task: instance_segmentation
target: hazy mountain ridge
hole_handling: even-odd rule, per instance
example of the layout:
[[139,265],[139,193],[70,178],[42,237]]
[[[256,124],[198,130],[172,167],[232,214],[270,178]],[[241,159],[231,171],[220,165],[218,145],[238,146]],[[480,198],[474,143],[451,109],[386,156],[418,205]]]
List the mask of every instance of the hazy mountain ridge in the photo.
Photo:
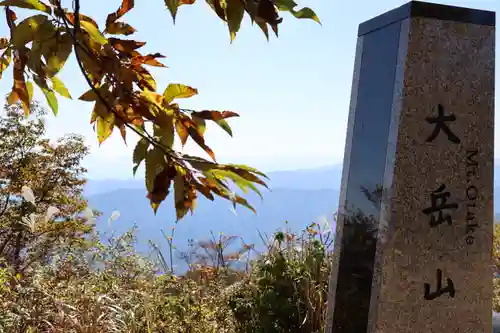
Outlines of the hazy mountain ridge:
[[[115,229],[118,233],[127,230],[135,224],[141,227],[137,231],[140,242],[139,247],[145,251],[147,242],[150,239],[165,246],[161,231],[170,232],[169,227],[176,226],[176,244],[180,249],[184,249],[189,239],[207,239],[210,235],[210,231],[243,237],[247,243],[261,243],[258,231],[270,234],[277,229],[284,226],[284,222],[288,221],[290,228],[296,232],[323,215],[331,218],[338,205],[342,166],[338,165],[324,168],[289,171],[268,172],[270,190],[263,189],[264,201],[254,194],[250,194],[248,198],[259,214],[255,215],[249,210],[242,207],[236,208],[237,215],[232,211],[229,203],[223,200],[210,202],[202,197],[193,216],[188,215],[179,223],[175,224],[175,214],[171,196],[164,202],[155,217],[146,197],[143,179],[127,180],[90,180],[85,189],[85,193],[89,200],[90,206],[101,211],[103,215],[98,224],[98,228],[102,231]],[[121,215],[110,229],[107,225],[107,219],[114,210],[118,210]],[[500,212],[500,202],[495,202],[495,212]],[[495,187],[495,192],[500,194],[500,187]]]

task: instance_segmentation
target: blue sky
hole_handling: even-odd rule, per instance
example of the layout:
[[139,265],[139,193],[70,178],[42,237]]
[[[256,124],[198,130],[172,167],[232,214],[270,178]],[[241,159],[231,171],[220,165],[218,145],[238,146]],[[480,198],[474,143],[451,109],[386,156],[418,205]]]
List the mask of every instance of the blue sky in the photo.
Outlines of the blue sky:
[[[204,1],[199,0],[195,5],[181,7],[175,26],[162,0],[136,1],[136,8],[123,18],[138,30],[136,40],[148,41],[144,51],[162,53],[168,57],[162,62],[170,68],[153,71],[161,90],[169,83],[183,83],[198,88],[200,94],[181,105],[189,108],[233,110],[241,114],[241,118],[232,120],[233,139],[215,126],[209,127],[206,136],[221,162],[247,163],[265,170],[292,169],[342,163],[358,23],[408,2],[404,0],[352,0],[348,1],[322,0],[300,1],[299,5],[312,7],[322,20],[322,27],[313,21],[301,20],[285,15],[278,40],[273,35],[268,43],[260,30],[246,19],[235,41],[230,45],[227,27],[216,16]],[[137,139],[130,134],[126,147],[117,132],[99,147],[90,120],[91,104],[74,100],[60,99],[60,115],[47,117],[48,133],[52,138],[71,132],[85,135],[92,154],[84,161],[91,178],[132,178],[131,152]],[[108,12],[118,9],[120,0],[84,0],[82,4],[82,12],[95,18],[102,25]],[[87,89],[73,59],[61,75],[75,99]],[[500,7],[500,0],[456,0],[432,2],[485,9],[497,11]],[[0,90],[7,92],[11,85],[10,71],[0,83]],[[185,149],[189,152],[199,154],[200,150],[189,144]],[[0,35],[7,35],[7,27],[1,26]]]

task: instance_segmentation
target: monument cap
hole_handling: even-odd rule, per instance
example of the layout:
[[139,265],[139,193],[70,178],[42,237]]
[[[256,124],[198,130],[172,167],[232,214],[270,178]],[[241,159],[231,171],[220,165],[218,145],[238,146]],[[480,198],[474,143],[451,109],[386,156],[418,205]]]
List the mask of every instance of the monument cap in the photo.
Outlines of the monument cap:
[[369,33],[394,23],[401,21],[407,18],[417,18],[415,17],[429,18],[441,20],[491,26],[495,26],[495,12],[483,10],[474,9],[445,5],[416,1],[411,1],[397,8],[364,22],[359,25],[358,33],[358,37]]

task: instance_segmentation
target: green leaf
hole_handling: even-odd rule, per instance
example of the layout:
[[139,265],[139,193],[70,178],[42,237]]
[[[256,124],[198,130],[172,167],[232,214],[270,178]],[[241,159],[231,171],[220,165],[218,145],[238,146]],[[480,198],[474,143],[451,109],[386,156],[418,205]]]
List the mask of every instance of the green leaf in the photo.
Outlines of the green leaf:
[[185,194],[184,179],[181,175],[176,175],[174,179],[174,202],[175,204],[177,221],[178,221],[183,218],[186,214],[188,210],[186,206],[184,204]]
[[103,35],[99,29],[97,28],[90,22],[85,21],[81,20],[80,24],[83,30],[85,30],[94,41],[102,45],[106,44],[108,42],[107,38]]
[[138,165],[146,158],[149,146],[150,146],[150,142],[145,138],[141,138],[137,143],[135,148],[133,152],[133,163],[137,165]]
[[48,23],[48,17],[42,14],[38,14],[27,18],[20,23],[14,27],[12,34],[12,42],[16,47],[21,48],[30,42],[34,40],[35,36],[37,33],[45,23]]
[[99,144],[101,144],[112,134],[114,126],[115,126],[115,114],[112,112],[108,112],[108,113],[105,117],[97,116],[96,120],[97,122],[97,135]]
[[54,44],[47,48],[43,48],[43,54],[46,61],[47,67],[46,71],[49,76],[53,76],[57,74],[63,67],[72,51],[73,45],[73,41],[71,35],[67,33],[53,40]]
[[164,0],[165,4],[170,12],[173,19],[174,25],[179,5],[179,0]]
[[165,90],[163,94],[164,99],[166,103],[170,104],[175,98],[188,98],[198,94],[198,93],[197,89],[181,84],[169,84]]
[[153,192],[154,181],[157,175],[164,169],[165,165],[165,158],[163,152],[157,147],[156,147],[149,151],[146,157],[145,163],[146,167],[145,174],[145,181],[148,192]]
[[268,26],[266,22],[256,22],[256,23],[261,29],[264,33],[266,37],[266,38],[269,42],[269,35]]
[[221,180],[228,178],[232,180],[244,193],[248,193],[248,189],[252,190],[259,195],[262,200],[262,195],[260,191],[258,189],[251,181],[247,180],[235,173],[229,171],[213,169],[207,172],[211,174]]
[[153,128],[154,132],[154,135],[159,141],[162,145],[168,148],[172,148],[174,141],[175,134],[174,130],[173,121],[173,117],[167,116],[166,118],[167,124],[161,127],[156,125],[155,124]]
[[57,116],[58,112],[58,103],[57,98],[53,90],[50,89],[47,84],[44,80],[37,76],[33,76],[33,78],[35,82],[39,87],[42,91],[45,96],[46,99],[49,106],[52,110],[54,115]]
[[51,14],[51,8],[44,4],[39,0],[5,0],[0,2],[0,6],[9,6],[28,9],[32,9],[42,11],[48,14]]
[[29,99],[29,101],[32,101],[34,89],[32,82],[29,81],[27,82],[26,83]]
[[276,3],[276,7],[281,11],[287,11],[289,12],[294,16],[299,19],[311,19],[321,24],[319,17],[316,14],[313,10],[307,7],[305,7],[297,11],[295,8],[297,4],[295,1],[291,0],[277,0]]
[[226,13],[228,26],[230,34],[230,38],[231,42],[235,39],[236,35],[240,28],[243,18],[245,10],[244,8],[243,1],[239,0],[227,0],[227,4]]
[[321,24],[321,22],[319,18],[313,10],[307,7],[305,7],[297,11],[291,11],[292,15],[299,19],[311,19],[315,21],[320,24]]
[[71,99],[71,96],[68,90],[62,81],[58,78],[54,76],[50,78],[52,83],[52,87],[54,91],[60,94],[62,96]]

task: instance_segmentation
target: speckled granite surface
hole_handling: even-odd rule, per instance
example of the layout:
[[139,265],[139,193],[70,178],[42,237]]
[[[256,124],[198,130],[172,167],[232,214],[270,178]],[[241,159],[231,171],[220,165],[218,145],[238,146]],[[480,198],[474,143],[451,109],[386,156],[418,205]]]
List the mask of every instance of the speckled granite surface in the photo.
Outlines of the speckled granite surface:
[[[393,333],[410,332],[491,332],[492,285],[491,256],[493,217],[492,202],[493,194],[494,48],[494,27],[483,26],[431,19],[417,18],[412,19],[402,96],[401,113],[398,132],[390,206],[393,210],[387,242],[380,244],[382,280],[373,288],[379,288],[378,307],[375,332]],[[443,289],[447,286],[447,278],[452,279],[455,292],[452,298],[448,292],[430,300],[424,299],[424,284],[430,284],[430,291],[436,291],[438,270],[442,271]],[[423,211],[432,205],[432,192],[449,193],[445,203],[436,195],[436,204],[452,204],[457,205],[440,211],[449,220],[439,224],[439,211],[427,214]],[[438,117],[440,110],[445,117],[453,115],[456,120],[444,122],[450,133],[441,128],[436,137],[431,137],[437,124],[425,120],[429,117]],[[433,215],[437,226],[430,225]]]
[[[492,332],[492,283],[491,256],[493,217],[494,66],[495,30],[488,15],[488,24],[469,23],[479,17],[455,8],[463,22],[435,18],[443,8],[438,8],[432,18],[410,17],[378,29],[369,24],[370,33],[359,37],[354,75],[340,205],[341,214],[337,228],[336,253],[330,288],[328,332],[343,333],[395,333]],[[366,69],[371,48],[377,48],[370,34],[382,35],[385,28],[393,41],[395,26],[399,29],[397,55],[393,64],[380,62],[394,78],[384,78],[384,72]],[[379,184],[383,188],[376,200],[353,194],[357,187],[375,189]],[[381,75],[380,81],[363,82],[365,73]],[[365,325],[351,324],[348,318],[367,318]],[[380,100],[390,97],[392,107],[377,109],[388,104]],[[385,150],[380,152],[380,135],[386,141]],[[375,106],[369,113],[366,108],[367,100]],[[391,83],[390,92],[379,87]],[[381,121],[374,121],[373,114],[380,115]],[[367,224],[360,233],[360,222]],[[384,157],[373,160],[372,154]],[[356,297],[369,297],[360,302]],[[441,292],[437,287],[441,278]],[[373,94],[378,88],[382,94]],[[375,174],[372,178],[364,174]]]

